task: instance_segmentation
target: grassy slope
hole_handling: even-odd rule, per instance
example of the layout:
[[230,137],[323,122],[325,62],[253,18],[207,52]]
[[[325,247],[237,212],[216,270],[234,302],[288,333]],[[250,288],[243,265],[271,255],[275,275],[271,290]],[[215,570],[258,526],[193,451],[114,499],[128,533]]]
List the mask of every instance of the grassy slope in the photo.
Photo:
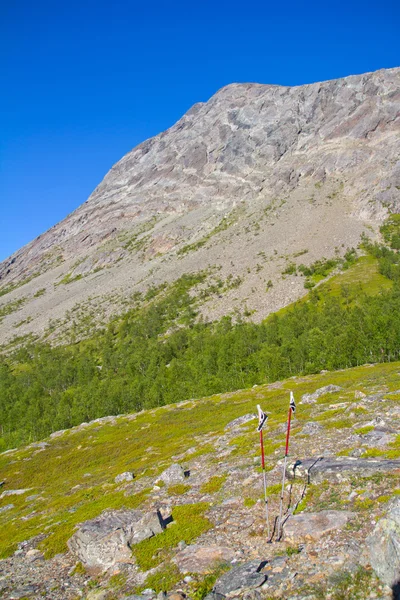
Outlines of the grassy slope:
[[[173,462],[175,455],[188,468],[195,457],[203,454],[207,463],[217,460],[214,451],[214,442],[231,420],[246,413],[254,412],[258,402],[270,413],[269,430],[273,432],[275,426],[285,421],[289,388],[293,390],[298,401],[301,395],[328,384],[336,384],[345,388],[340,394],[328,395],[316,405],[300,405],[296,415],[296,426],[294,430],[294,453],[296,435],[301,435],[301,425],[311,419],[318,419],[329,431],[337,427],[358,429],[372,417],[368,414],[360,414],[355,421],[341,415],[342,409],[327,411],[328,404],[340,396],[340,402],[354,402],[354,391],[359,390],[372,393],[378,387],[392,391],[400,389],[400,363],[390,363],[286,380],[279,389],[269,385],[164,407],[130,416],[119,416],[112,425],[95,423],[68,431],[62,435],[46,441],[50,444],[42,451],[34,445],[0,455],[0,471],[6,483],[3,489],[31,488],[26,494],[6,497],[0,500],[0,508],[11,503],[15,505],[13,509],[0,514],[0,556],[5,557],[14,551],[18,542],[43,532],[50,534],[40,545],[47,557],[66,550],[66,543],[77,523],[97,515],[106,508],[146,506],[146,500],[159,473]],[[258,449],[258,438],[252,422],[235,441],[234,455],[241,454],[252,465]],[[127,497],[114,481],[116,475],[129,469],[137,475],[133,495]],[[275,434],[266,445],[271,467],[282,456],[282,435]],[[400,456],[399,437],[396,443],[384,456]],[[400,394],[388,397],[388,402],[398,403]],[[38,493],[38,498],[26,502],[25,497]],[[190,448],[196,452],[182,456]],[[325,447],[320,439],[321,450]]]

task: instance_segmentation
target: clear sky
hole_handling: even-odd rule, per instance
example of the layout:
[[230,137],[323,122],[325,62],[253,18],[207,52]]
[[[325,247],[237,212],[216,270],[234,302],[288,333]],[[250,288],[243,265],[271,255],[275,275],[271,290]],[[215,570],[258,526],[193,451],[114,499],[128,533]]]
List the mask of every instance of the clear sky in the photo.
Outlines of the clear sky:
[[112,165],[135,145],[169,127],[195,102],[206,100],[221,87],[231,82],[253,82],[297,85],[400,65],[400,0],[275,1],[265,0],[137,1],[72,0],[64,1],[0,0],[0,235],[0,261],[60,220],[84,201]]

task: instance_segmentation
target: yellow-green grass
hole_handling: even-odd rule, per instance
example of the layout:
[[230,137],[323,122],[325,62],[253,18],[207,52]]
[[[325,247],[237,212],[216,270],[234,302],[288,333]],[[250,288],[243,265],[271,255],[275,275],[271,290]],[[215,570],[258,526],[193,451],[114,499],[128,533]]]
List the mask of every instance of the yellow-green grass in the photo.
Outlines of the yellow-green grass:
[[[228,423],[239,416],[255,411],[258,403],[271,414],[264,436],[268,460],[271,464],[284,453],[284,438],[275,427],[286,420],[290,388],[298,401],[303,393],[310,393],[327,384],[341,385],[341,401],[354,401],[354,391],[361,389],[368,391],[386,386],[389,391],[400,389],[400,363],[387,363],[286,380],[278,390],[268,385],[227,394],[223,394],[181,405],[171,405],[129,416],[118,417],[115,423],[102,424],[94,423],[82,429],[71,430],[58,437],[47,440],[49,446],[43,451],[27,447],[0,455],[1,479],[6,481],[1,491],[14,489],[31,488],[25,495],[0,498],[0,507],[13,503],[14,509],[0,513],[0,556],[4,557],[12,553],[20,542],[40,533],[48,533],[48,537],[40,544],[47,557],[66,550],[66,542],[78,523],[98,515],[106,508],[145,507],[152,486],[162,471],[175,461],[174,456],[183,454],[194,447],[195,454],[187,453],[183,466],[190,469],[192,459],[196,461],[197,451],[206,448],[205,462],[213,460],[212,447],[208,439],[204,445],[202,435],[220,435]],[[253,463],[253,456],[258,454],[258,436],[255,426],[233,438],[232,443],[238,449],[238,455],[246,457]],[[298,405],[293,424],[292,452],[296,453],[296,431],[302,431],[298,427],[324,409],[322,405]],[[124,485],[114,483],[116,475],[129,470],[135,474],[134,482],[127,484],[132,495],[124,496]],[[400,435],[384,454],[387,458],[400,455]],[[335,427],[340,411],[328,414]],[[400,400],[394,396],[387,396],[387,407]],[[37,493],[39,498],[26,502],[25,497]],[[357,415],[357,427],[362,426]],[[324,442],[316,440],[317,445]]]
[[[323,300],[329,297],[338,297],[342,298],[343,303],[350,303],[357,300],[357,296],[363,293],[372,296],[376,295],[383,291],[391,289],[393,282],[379,273],[378,266],[378,259],[370,255],[362,256],[348,269],[328,278],[324,281],[320,278],[316,281],[319,285],[315,289],[320,300]],[[300,299],[282,308],[273,315],[281,316],[290,310],[295,305],[310,301],[311,296],[309,292]],[[343,295],[342,289],[348,295]]]
[[206,482],[202,485],[200,489],[201,493],[207,494],[207,493],[211,494],[217,492],[221,489],[227,478],[226,474],[218,476],[218,475],[212,477]]

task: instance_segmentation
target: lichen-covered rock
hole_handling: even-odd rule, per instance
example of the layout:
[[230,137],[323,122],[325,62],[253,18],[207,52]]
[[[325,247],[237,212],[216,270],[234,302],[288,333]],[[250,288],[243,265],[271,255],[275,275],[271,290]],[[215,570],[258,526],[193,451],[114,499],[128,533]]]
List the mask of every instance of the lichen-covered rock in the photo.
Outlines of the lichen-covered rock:
[[104,512],[97,518],[84,522],[68,542],[68,547],[85,566],[91,568],[96,567],[104,570],[108,569],[118,562],[133,562],[130,546],[161,532],[163,528],[163,523],[159,513],[150,513],[144,515],[142,511],[136,510],[110,510]]
[[184,470],[180,464],[174,463],[159,476],[157,480],[161,480],[167,485],[175,484],[180,483],[185,480],[185,474]]
[[386,517],[379,520],[373,531],[367,539],[371,565],[380,579],[390,587],[400,581],[400,498],[396,498],[392,503]]
[[283,536],[286,541],[293,542],[297,542],[307,540],[315,541],[331,531],[343,528],[349,520],[353,517],[354,513],[347,511],[326,510],[316,513],[303,513],[289,516],[283,527]]
[[301,399],[301,403],[306,404],[311,404],[316,403],[319,398],[326,394],[330,393],[334,393],[342,390],[341,386],[333,385],[328,385],[318,389],[314,393],[308,394],[304,394]]

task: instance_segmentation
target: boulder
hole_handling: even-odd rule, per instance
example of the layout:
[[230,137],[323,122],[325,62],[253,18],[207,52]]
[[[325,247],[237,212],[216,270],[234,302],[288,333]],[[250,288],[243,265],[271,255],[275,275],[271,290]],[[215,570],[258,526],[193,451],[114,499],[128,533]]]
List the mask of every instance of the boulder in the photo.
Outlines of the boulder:
[[303,513],[289,516],[283,527],[283,539],[292,543],[303,541],[314,541],[319,539],[324,535],[332,531],[343,528],[349,520],[353,517],[354,513],[347,511],[326,510],[316,513]]
[[301,478],[307,479],[309,483],[319,483],[325,480],[333,482],[339,482],[347,480],[355,475],[362,477],[367,477],[379,472],[383,472],[400,473],[400,459],[367,458],[345,457],[340,457],[326,458],[322,457],[317,459],[313,458],[298,460],[287,468],[287,475],[288,479]]
[[311,404],[316,403],[319,398],[325,394],[338,392],[342,390],[341,386],[332,385],[328,385],[318,389],[314,393],[308,394],[304,394],[301,399],[301,404]]
[[100,568],[105,571],[118,562],[133,562],[130,546],[163,531],[163,523],[159,513],[152,513],[144,515],[142,511],[136,510],[107,510],[96,518],[83,523],[68,542],[68,546],[72,553],[88,568]]
[[158,511],[146,514],[137,522],[130,525],[127,529],[127,534],[128,544],[131,546],[138,543],[143,540],[160,533],[164,530],[165,526],[161,515]]
[[125,472],[116,476],[114,480],[116,484],[117,483],[121,483],[125,481],[128,482],[133,481],[134,477],[133,473],[129,472]]
[[25,489],[12,489],[4,491],[0,496],[0,499],[3,499],[2,498],[14,495],[21,495],[27,493],[31,489],[33,488],[29,488]]
[[373,531],[367,539],[367,544],[369,551],[370,563],[377,575],[383,582],[389,586],[393,586],[400,581],[400,497],[392,501],[386,517],[379,520]]
[[266,581],[267,577],[266,573],[260,572],[264,565],[265,564],[256,559],[233,568],[218,579],[214,587],[212,592],[214,600],[217,600],[226,596],[231,593],[259,587]]
[[180,572],[185,574],[188,573],[199,573],[204,574],[213,570],[214,567],[220,563],[224,563],[229,562],[234,559],[235,554],[233,550],[227,547],[219,546],[202,546],[196,544],[190,545],[185,548],[175,556],[174,561],[177,565]]
[[170,485],[180,483],[185,480],[185,473],[183,468],[178,463],[174,463],[159,476],[156,480],[162,480],[166,485]]

